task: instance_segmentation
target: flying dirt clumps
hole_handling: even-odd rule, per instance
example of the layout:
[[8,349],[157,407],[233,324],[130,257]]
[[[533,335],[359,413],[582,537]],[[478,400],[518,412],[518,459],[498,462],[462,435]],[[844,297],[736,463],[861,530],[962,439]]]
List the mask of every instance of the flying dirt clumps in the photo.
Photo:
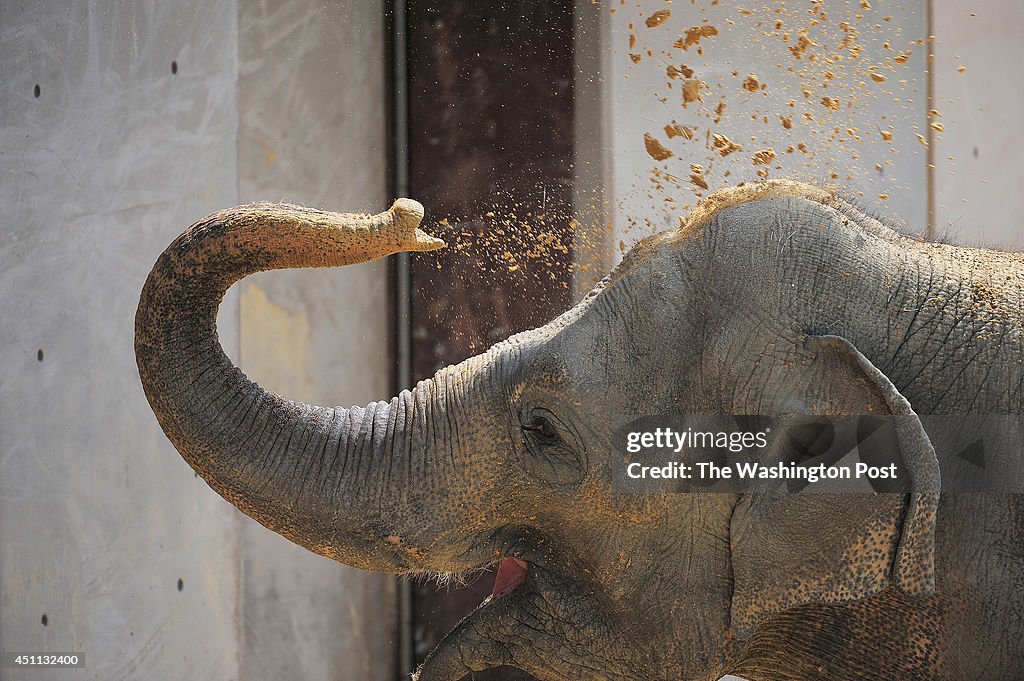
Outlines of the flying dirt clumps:
[[[619,2],[608,8],[629,30],[621,34],[624,60],[628,90],[656,101],[666,111],[654,115],[638,132],[646,131],[644,153],[653,159],[647,186],[634,185],[633,191],[672,210],[683,210],[679,195],[700,197],[725,184],[762,179],[778,173],[815,174],[841,182],[854,182],[859,174],[873,182],[895,186],[903,177],[887,170],[890,155],[935,148],[935,141],[950,133],[950,122],[930,112],[923,123],[917,120],[912,96],[924,87],[919,73],[906,67],[913,59],[920,63],[933,38],[916,39],[914,23],[897,20],[865,0],[832,3],[822,0],[753,4],[709,0],[650,4]],[[869,195],[895,196],[890,186],[881,186]],[[640,68],[631,68],[629,55],[643,55]],[[655,228],[659,225],[645,219],[629,225]],[[652,78],[658,84],[655,92],[641,91]],[[869,176],[864,172],[873,165],[877,171]],[[659,14],[657,7],[672,8]]]
[[644,139],[645,149],[650,156],[657,161],[663,161],[673,157],[673,152],[662,145],[661,142],[648,133],[644,132]]
[[702,165],[697,163],[692,163],[690,166],[691,171],[690,178],[690,182],[699,188],[707,190],[709,187],[704,177],[703,178],[704,169]]
[[694,134],[691,128],[674,122],[673,123],[664,127],[664,132],[669,139],[676,137],[681,137],[686,140],[691,141],[694,139]]
[[806,29],[800,32],[797,39],[796,44],[789,47],[790,54],[796,59],[801,60],[810,47],[817,46],[817,44],[807,36]]
[[671,64],[669,64],[666,69],[667,78],[674,79],[681,75],[684,78],[692,78],[694,71],[685,65],[676,66]]
[[723,158],[734,152],[742,151],[742,146],[734,142],[724,135],[722,134],[715,133],[712,137],[714,148],[720,153]]
[[671,10],[664,9],[654,12],[653,14],[646,18],[645,23],[648,28],[654,28],[663,24],[671,17]]
[[685,32],[685,36],[682,36],[672,45],[676,48],[680,48],[687,51],[691,46],[698,45],[701,39],[718,35],[719,33],[716,27],[709,25],[690,27]]
[[703,103],[702,89],[706,87],[706,83],[698,79],[689,79],[684,81],[682,90],[683,96],[683,104],[684,108],[689,104],[695,102]]
[[776,158],[776,152],[771,148],[766,148],[755,152],[752,158],[754,166],[763,165],[768,165]]

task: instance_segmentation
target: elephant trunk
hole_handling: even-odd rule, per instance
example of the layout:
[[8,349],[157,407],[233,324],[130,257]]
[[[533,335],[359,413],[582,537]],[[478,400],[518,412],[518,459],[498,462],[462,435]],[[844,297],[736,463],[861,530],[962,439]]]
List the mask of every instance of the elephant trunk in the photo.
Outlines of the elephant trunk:
[[401,198],[386,212],[375,216],[335,214],[282,204],[253,204],[216,213],[192,226],[166,249],[155,264],[143,289],[136,317],[135,344],[137,362],[144,390],[161,427],[185,460],[217,492],[256,521],[313,551],[354,566],[383,571],[415,569],[415,558],[387,543],[386,512],[373,513],[390,497],[384,488],[396,465],[409,467],[413,451],[424,445],[430,386],[424,384],[389,401],[373,403],[364,408],[327,408],[294,402],[261,389],[229,361],[219,343],[216,330],[216,312],[227,289],[236,281],[258,271],[283,268],[340,266],[372,260],[400,251],[429,251],[445,245],[417,229],[424,212],[418,203]]

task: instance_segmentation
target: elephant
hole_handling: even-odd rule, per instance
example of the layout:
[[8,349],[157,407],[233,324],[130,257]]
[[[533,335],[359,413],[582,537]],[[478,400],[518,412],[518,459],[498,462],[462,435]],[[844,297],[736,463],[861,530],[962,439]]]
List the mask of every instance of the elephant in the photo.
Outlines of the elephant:
[[[294,402],[252,383],[223,353],[215,331],[217,307],[230,285],[253,272],[281,268],[344,266],[402,252],[430,252],[446,245],[420,229],[424,207],[405,198],[378,215],[339,214],[284,204],[256,203],[217,212],[189,227],[158,258],[141,293],[135,327],[137,364],[145,393],[162,429],[184,459],[216,492],[251,518],[309,550],[357,568],[401,575],[460,574],[496,566],[494,592],[430,653],[414,679],[450,681],[496,666],[515,666],[542,680],[709,680],[731,673],[747,679],[1024,679],[1024,499],[1017,484],[994,490],[957,490],[936,443],[959,437],[961,416],[996,416],[1006,444],[985,463],[1003,479],[1019,481],[1024,347],[1024,255],[958,247],[901,235],[830,188],[782,179],[719,189],[681,219],[679,227],[643,240],[580,302],[544,326],[509,338],[389,399],[361,407],[331,408]],[[893,441],[915,484],[906,490],[829,494],[773,494],[748,491],[624,493],[616,485],[615,429],[640,414],[786,415],[802,418],[873,414],[893,419]]]

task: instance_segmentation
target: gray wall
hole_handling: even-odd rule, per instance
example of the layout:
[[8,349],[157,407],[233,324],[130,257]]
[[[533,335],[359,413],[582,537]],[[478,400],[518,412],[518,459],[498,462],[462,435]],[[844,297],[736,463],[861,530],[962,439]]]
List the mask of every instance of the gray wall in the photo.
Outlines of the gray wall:
[[[323,3],[306,0],[239,0],[239,197],[242,202],[271,198],[348,212],[376,212],[388,206],[386,193],[383,28],[379,0]],[[243,524],[242,679],[394,679],[393,664],[397,659],[395,579],[352,569],[306,551],[251,521]],[[387,267],[383,261],[334,270],[310,270],[264,273],[241,282],[241,353],[237,360],[249,376],[271,390],[305,401],[326,405],[363,404],[389,396]]]
[[[0,651],[84,651],[85,669],[56,672],[0,669],[2,679],[392,678],[393,585],[384,578],[361,575],[296,549],[239,514],[198,480],[161,434],[139,385],[132,348],[134,308],[147,271],[160,252],[184,227],[211,211],[245,200],[285,198],[345,210],[385,208],[379,2],[333,3],[330,14],[320,16],[300,3],[212,0],[202,3],[104,1],[94,3],[0,2],[0,367]],[[373,265],[348,272],[268,276],[228,296],[219,327],[226,350],[269,387],[330,404],[368,401],[386,393],[385,269]],[[361,352],[359,364],[340,363],[343,348]]]
[[933,103],[945,131],[934,135],[934,201],[936,233],[964,243],[1024,250],[1024,194],[1021,190],[1021,151],[1024,147],[1024,90],[1021,86],[1020,66],[1024,61],[1024,4],[1016,0],[992,0],[968,2],[933,0],[933,31],[936,36],[933,87]]

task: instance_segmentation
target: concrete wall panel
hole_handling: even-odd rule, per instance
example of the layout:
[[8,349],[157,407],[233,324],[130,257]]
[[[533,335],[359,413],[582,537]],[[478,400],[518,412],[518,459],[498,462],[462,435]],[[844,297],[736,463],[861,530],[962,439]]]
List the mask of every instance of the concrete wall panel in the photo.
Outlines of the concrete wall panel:
[[[207,213],[236,201],[236,10],[234,0],[214,0],[194,5],[116,1],[101,3],[0,3],[0,261],[0,580],[0,651],[83,651],[86,668],[64,672],[0,670],[3,679],[237,678],[237,529],[233,511],[197,479],[160,432],[139,385],[133,352],[134,310],[151,263],[182,228]],[[226,345],[237,345],[237,322],[221,329]]]
[[1024,90],[1020,86],[1019,66],[1024,60],[1024,5],[1015,0],[995,0],[968,2],[932,1],[936,39],[933,81],[935,105],[943,131],[935,134],[935,232],[963,243],[1024,249],[1024,193],[1020,192],[1021,150],[1024,146]]
[[[386,207],[384,56],[381,5],[375,0],[349,0],[327,4],[310,0],[243,0],[239,3],[240,77],[239,183],[242,200],[285,200],[343,212],[376,212]],[[397,656],[395,578],[362,572],[309,553],[243,517],[242,670],[245,679],[394,679]],[[380,262],[334,270],[312,270],[264,273],[241,283],[241,367],[256,381],[291,398],[327,405],[362,404],[389,396],[388,290],[386,265]]]

